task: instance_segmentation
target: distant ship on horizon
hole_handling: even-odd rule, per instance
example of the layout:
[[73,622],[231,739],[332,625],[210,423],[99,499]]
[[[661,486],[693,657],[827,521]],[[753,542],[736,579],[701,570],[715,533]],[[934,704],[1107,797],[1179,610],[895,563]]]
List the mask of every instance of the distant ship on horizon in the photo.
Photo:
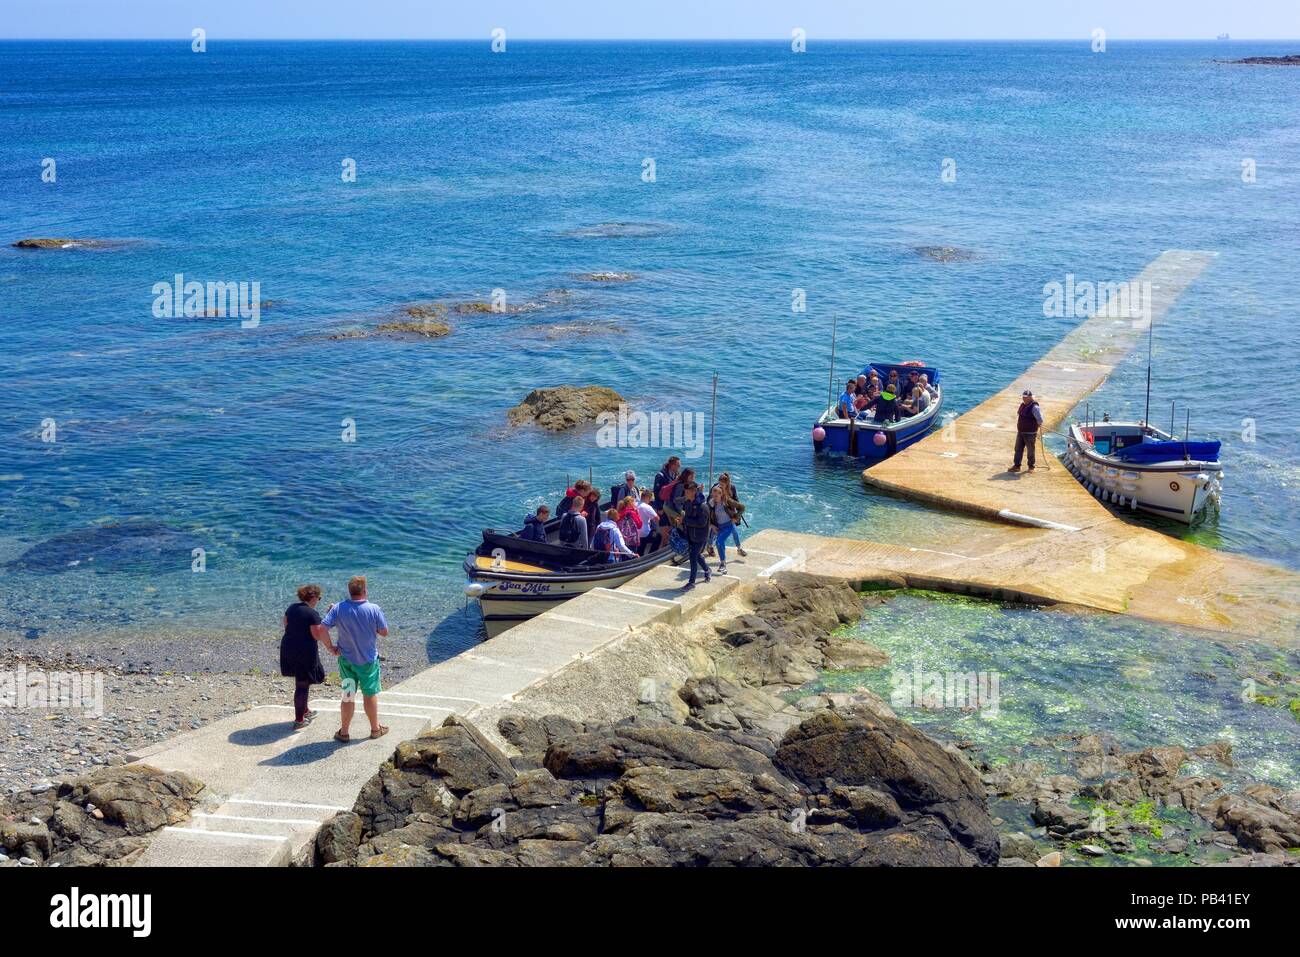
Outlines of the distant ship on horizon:
[[1230,35],[1226,33],[1223,33],[1218,35],[1216,39],[1222,41],[1230,40],[1231,39]]

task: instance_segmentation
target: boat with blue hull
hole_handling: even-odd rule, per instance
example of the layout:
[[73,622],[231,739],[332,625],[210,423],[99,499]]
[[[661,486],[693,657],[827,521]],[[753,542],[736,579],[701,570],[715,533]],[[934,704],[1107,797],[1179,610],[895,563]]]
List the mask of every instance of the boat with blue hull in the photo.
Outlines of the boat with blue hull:
[[871,461],[882,460],[906,448],[925,436],[939,419],[943,398],[943,389],[938,368],[917,364],[873,362],[864,367],[857,375],[869,375],[873,369],[883,382],[887,382],[889,373],[896,370],[901,380],[906,381],[910,372],[925,374],[933,390],[927,409],[910,417],[902,412],[897,420],[877,421],[872,411],[865,411],[850,419],[840,416],[836,404],[830,405],[814,424],[813,437],[815,451],[844,455]]

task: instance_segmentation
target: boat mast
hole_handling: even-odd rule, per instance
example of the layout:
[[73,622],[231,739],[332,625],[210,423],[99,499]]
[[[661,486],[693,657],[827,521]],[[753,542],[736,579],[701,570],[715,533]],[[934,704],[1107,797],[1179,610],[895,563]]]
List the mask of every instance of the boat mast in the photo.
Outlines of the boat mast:
[[831,353],[830,374],[828,385],[828,410],[834,402],[834,375],[835,359],[836,339],[837,317],[833,317]]
[[1153,347],[1153,329],[1154,323],[1153,318],[1148,318],[1148,357],[1145,406],[1143,422],[1144,428],[1149,428],[1149,417]]
[[716,413],[718,376],[716,371],[713,375],[712,392],[712,407],[710,423],[709,468],[709,488],[712,489],[714,476],[714,449],[716,430]]

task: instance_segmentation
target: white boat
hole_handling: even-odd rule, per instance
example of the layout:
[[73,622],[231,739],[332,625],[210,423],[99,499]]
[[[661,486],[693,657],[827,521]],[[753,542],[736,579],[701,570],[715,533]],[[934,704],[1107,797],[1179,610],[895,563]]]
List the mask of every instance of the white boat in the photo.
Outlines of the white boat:
[[1141,422],[1103,422],[1075,423],[1070,426],[1063,461],[1071,472],[1096,498],[1123,508],[1144,511],[1188,524],[1194,523],[1209,505],[1218,506],[1224,475],[1219,459],[1221,442],[1177,440],[1173,435]]
[[557,607],[564,602],[597,587],[615,588],[654,567],[679,558],[671,547],[662,546],[645,555],[620,561],[610,561],[607,553],[563,545],[558,539],[559,519],[553,519],[547,523],[548,543],[542,543],[521,538],[519,533],[504,533],[489,529],[483,531],[483,542],[464,561],[466,576],[465,595],[478,601],[488,639],[493,638],[513,626]]

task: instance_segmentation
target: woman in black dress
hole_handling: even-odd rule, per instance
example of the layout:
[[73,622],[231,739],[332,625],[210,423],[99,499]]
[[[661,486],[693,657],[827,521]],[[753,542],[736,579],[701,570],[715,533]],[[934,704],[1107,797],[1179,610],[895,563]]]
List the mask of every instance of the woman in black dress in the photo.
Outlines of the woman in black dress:
[[286,610],[283,620],[284,632],[280,648],[281,675],[295,678],[294,706],[295,712],[294,730],[301,730],[315,716],[315,712],[308,710],[308,697],[310,685],[324,683],[325,676],[318,652],[318,643],[312,634],[312,626],[320,624],[322,616],[314,609],[322,594],[318,585],[303,585],[297,592],[299,601]]

